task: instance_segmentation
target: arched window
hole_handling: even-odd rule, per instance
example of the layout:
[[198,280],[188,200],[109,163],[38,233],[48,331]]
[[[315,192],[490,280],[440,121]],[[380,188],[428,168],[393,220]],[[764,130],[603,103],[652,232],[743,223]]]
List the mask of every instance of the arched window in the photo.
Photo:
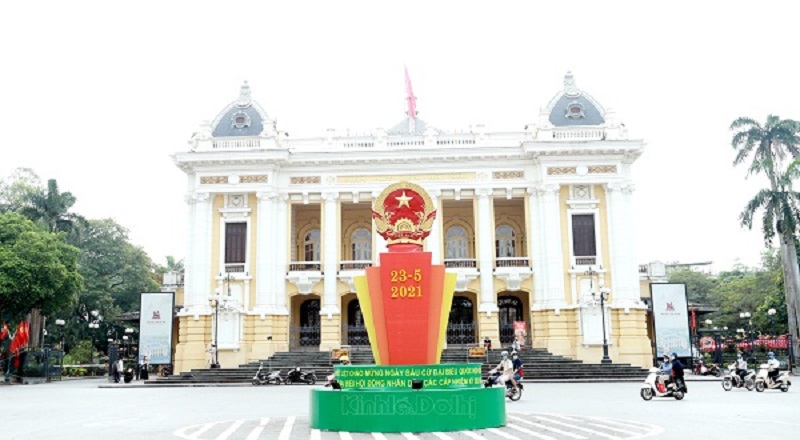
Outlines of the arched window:
[[351,236],[352,255],[352,259],[358,261],[372,260],[372,255],[371,232],[364,228],[359,228],[354,231]]
[[495,236],[496,246],[496,257],[500,258],[509,257],[516,257],[516,238],[513,229],[507,225],[502,225],[497,228]]
[[313,229],[307,233],[304,239],[304,261],[320,261],[320,229]]
[[446,233],[446,259],[465,259],[469,258],[467,230],[460,226],[451,226]]

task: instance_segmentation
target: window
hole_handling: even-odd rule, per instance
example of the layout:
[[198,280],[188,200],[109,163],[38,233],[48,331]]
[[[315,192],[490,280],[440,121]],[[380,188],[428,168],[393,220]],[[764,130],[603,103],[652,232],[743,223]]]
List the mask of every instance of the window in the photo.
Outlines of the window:
[[314,229],[306,234],[304,241],[304,261],[320,261],[320,229]]
[[595,226],[593,214],[581,214],[579,215],[572,215],[573,256],[578,257],[596,256]]
[[226,223],[225,228],[225,263],[245,263],[246,253],[247,224],[243,222],[241,223]]
[[503,225],[497,228],[495,236],[496,242],[496,257],[500,258],[509,257],[516,257],[516,246],[514,230],[509,225]]
[[462,226],[453,226],[448,229],[446,233],[446,259],[469,259],[467,232]]
[[368,229],[360,228],[353,232],[351,237],[352,255],[352,259],[358,261],[364,261],[373,259],[371,254],[372,252],[371,233]]
[[239,129],[246,128],[250,126],[250,118],[246,113],[242,112],[238,112],[233,115],[232,120],[232,127]]

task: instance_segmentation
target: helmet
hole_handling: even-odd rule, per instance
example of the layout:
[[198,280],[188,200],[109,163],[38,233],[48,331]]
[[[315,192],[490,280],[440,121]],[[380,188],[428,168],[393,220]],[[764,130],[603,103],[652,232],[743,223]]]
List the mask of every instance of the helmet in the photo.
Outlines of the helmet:
[[501,354],[501,356],[506,357],[508,356],[508,352],[506,351],[502,351]]
[[737,359],[742,359],[742,357],[743,357],[741,353],[738,353],[737,355]]
[[769,352],[768,355],[768,357],[772,358],[776,357],[775,356],[773,352]]
[[676,359],[678,357],[676,352],[673,352],[671,356],[673,358],[671,359]]

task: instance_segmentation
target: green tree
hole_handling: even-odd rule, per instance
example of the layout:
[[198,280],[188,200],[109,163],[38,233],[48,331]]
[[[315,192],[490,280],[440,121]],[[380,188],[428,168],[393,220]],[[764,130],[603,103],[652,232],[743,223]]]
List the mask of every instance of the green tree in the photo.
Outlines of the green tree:
[[800,195],[792,189],[792,180],[798,176],[797,160],[783,172],[784,162],[788,156],[800,157],[800,123],[793,120],[781,120],[778,116],[769,115],[764,126],[749,118],[739,118],[732,123],[730,129],[736,131],[732,139],[732,147],[738,151],[733,165],[739,165],[752,156],[747,175],[761,173],[767,176],[770,188],[762,190],[749,202],[740,216],[740,224],[752,229],[753,219],[757,212],[762,211],[762,233],[768,247],[777,234],[782,260],[783,283],[787,308],[788,326],[792,335],[795,339],[795,350],[800,353],[800,282],[800,268],[797,257],[796,236],[800,214]]
[[41,181],[38,175],[30,169],[26,168],[18,168],[6,179],[0,180],[0,212],[17,212],[24,208],[29,206],[35,195],[40,194],[43,190]]
[[19,212],[33,221],[42,225],[50,232],[64,231],[68,233],[73,241],[78,240],[75,236],[79,224],[85,223],[85,219],[79,215],[69,212],[70,208],[74,205],[77,199],[69,192],[60,192],[58,185],[55,179],[48,180],[46,190],[32,194],[30,200]]
[[83,280],[77,269],[79,250],[65,243],[63,234],[54,234],[41,231],[30,221],[15,213],[0,214],[0,310],[6,318],[14,320],[21,319],[32,309],[36,308],[46,315],[73,306]]
[[704,273],[694,271],[688,268],[681,268],[669,272],[669,283],[682,283],[686,284],[688,297],[690,302],[704,304],[709,304],[711,293],[717,284],[717,280]]

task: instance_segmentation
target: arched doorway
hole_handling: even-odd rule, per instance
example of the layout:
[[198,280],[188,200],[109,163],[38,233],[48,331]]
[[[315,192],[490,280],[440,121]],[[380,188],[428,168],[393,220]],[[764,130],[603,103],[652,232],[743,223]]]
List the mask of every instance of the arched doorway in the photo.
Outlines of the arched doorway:
[[291,329],[291,351],[318,351],[321,339],[320,316],[320,300],[317,296],[309,298],[293,297],[293,304],[299,302],[299,307],[296,308],[296,317]]
[[475,309],[473,300],[465,296],[454,296],[448,320],[447,333],[447,342],[448,346],[457,345],[474,345],[476,341]]
[[348,303],[347,310],[347,321],[345,330],[346,340],[346,344],[353,346],[366,346],[370,345],[366,328],[358,299],[353,299]]
[[[527,322],[524,305],[522,300],[516,296],[508,295],[498,296],[499,320],[500,341],[503,346],[513,343],[514,337],[514,323],[522,321]],[[529,332],[526,323],[526,332]]]

